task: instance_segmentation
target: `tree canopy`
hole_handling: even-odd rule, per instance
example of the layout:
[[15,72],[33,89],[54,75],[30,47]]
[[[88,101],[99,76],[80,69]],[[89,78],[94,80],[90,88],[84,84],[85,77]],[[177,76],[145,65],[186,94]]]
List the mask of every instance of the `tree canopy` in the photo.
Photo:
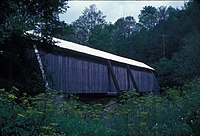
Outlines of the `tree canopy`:
[[52,37],[50,36],[58,32],[61,26],[65,26],[59,20],[58,14],[66,11],[68,7],[65,0],[45,0],[41,1],[33,0],[29,1],[13,0],[3,0],[0,4],[0,39],[0,64],[2,68],[0,72],[0,87],[10,87],[14,85],[19,88],[28,93],[35,94],[39,92],[39,90],[43,90],[43,84],[38,67],[37,63],[35,63],[34,59],[31,59],[28,50],[33,43],[29,43],[27,39],[32,39],[28,36],[25,37],[24,33],[29,30],[33,30],[37,33],[41,33],[41,37],[38,40],[44,43],[52,43]]
[[34,30],[41,34],[46,38],[50,35],[53,30],[57,27],[57,23],[59,22],[58,14],[66,11],[68,7],[66,2],[64,1],[66,0],[58,0],[60,1],[54,0],[47,0],[39,1],[33,0],[29,1],[9,0],[10,1],[3,0],[0,5],[0,12],[1,10],[0,19],[0,34],[2,35],[0,39],[0,43],[3,43],[10,38],[11,38],[13,33],[17,32],[23,34],[25,31],[30,30]]
[[73,25],[75,37],[75,41],[79,43],[86,44],[88,41],[93,29],[96,27],[103,27],[106,23],[105,18],[106,16],[99,10],[97,10],[96,5],[92,4],[94,5],[90,5],[89,8],[85,8],[84,12],[83,10],[83,15],[80,16],[77,20],[72,23]]
[[[91,5],[90,7],[85,9],[82,15],[76,21],[72,23],[72,29],[75,32],[65,36],[65,40],[67,37],[69,40],[87,45],[91,47],[106,51],[123,56],[141,61],[153,66],[159,70],[156,74],[159,78],[162,86],[168,85],[172,86],[180,83],[180,78],[185,79],[189,79],[193,78],[187,74],[191,74],[185,71],[194,71],[197,67],[198,64],[193,68],[186,70],[185,66],[190,66],[193,59],[185,61],[188,54],[190,57],[195,56],[190,54],[186,50],[186,48],[194,48],[194,55],[198,44],[194,42],[185,42],[189,40],[187,37],[198,40],[198,38],[194,35],[198,35],[199,31],[199,22],[198,18],[200,14],[199,11],[199,3],[196,1],[191,1],[187,3],[181,9],[177,9],[170,6],[169,7],[163,6],[156,8],[152,6],[144,6],[139,15],[139,20],[137,23],[132,16],[122,17],[112,24],[106,23],[105,19],[106,19],[102,12],[98,10],[95,5]],[[163,80],[167,73],[168,75],[167,81]],[[173,83],[170,85],[171,79],[174,79]],[[161,75],[159,71],[164,71]],[[77,38],[69,38],[73,36]],[[193,46],[190,44],[194,43]],[[192,52],[193,49],[189,50]],[[195,70],[196,72],[199,70]],[[98,19],[95,21],[93,20]]]

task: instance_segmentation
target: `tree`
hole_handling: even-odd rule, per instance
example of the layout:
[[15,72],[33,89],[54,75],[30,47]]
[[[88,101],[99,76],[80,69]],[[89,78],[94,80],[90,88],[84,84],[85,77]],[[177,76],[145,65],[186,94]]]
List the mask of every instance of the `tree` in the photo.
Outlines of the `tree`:
[[1,12],[0,17],[0,34],[2,35],[0,39],[0,43],[4,43],[7,40],[11,39],[13,33],[17,32],[23,34],[25,31],[30,30],[35,30],[40,33],[42,33],[43,38],[47,38],[49,34],[50,35],[52,30],[56,27],[55,23],[59,22],[58,14],[66,11],[68,7],[66,2],[63,0],[58,1],[56,0],[52,0],[34,1],[36,0],[28,1],[24,1],[13,0],[9,1],[5,1],[1,2],[0,9]]
[[166,21],[169,17],[169,13],[167,7],[165,6],[160,6],[159,8],[158,6],[157,15],[157,19],[159,23],[162,22]]
[[41,33],[41,38],[37,39],[44,42],[44,43],[48,42],[52,43],[52,34],[57,28],[61,26],[59,21],[58,14],[66,11],[68,7],[64,0],[47,0],[39,1],[35,0],[27,1],[11,0],[7,1],[5,0],[0,3],[0,37],[0,62],[4,67],[0,72],[0,88],[3,80],[3,85],[10,87],[14,85],[18,87],[23,90],[33,94],[38,93],[43,90],[41,87],[42,82],[40,74],[38,69],[37,62],[36,65],[34,59],[30,58],[30,50],[32,42],[28,41],[32,38],[28,36],[24,37],[24,33],[29,30],[34,30],[39,33]]
[[114,25],[110,24],[107,24],[103,27],[95,27],[92,31],[92,33],[90,37],[89,36],[89,40],[88,43],[90,47],[105,51],[113,53],[116,53],[116,50],[114,45],[113,44],[112,38],[113,38]]
[[105,17],[107,17],[102,14],[104,13],[99,10],[98,11],[95,4],[91,5],[83,11],[83,15],[80,16],[76,21],[72,23],[74,30],[74,32],[76,36],[75,42],[77,42],[83,44],[87,44],[88,41],[91,34],[92,34],[92,30],[97,26],[99,27],[103,27],[106,24]]
[[175,84],[176,83],[172,82],[173,78],[173,62],[170,60],[166,58],[161,58],[158,62],[154,63],[153,66],[156,70],[155,74],[158,80],[160,86],[163,87],[169,87],[169,86],[171,87],[175,85]]
[[199,70],[200,62],[200,58],[199,54],[200,50],[200,33],[194,32],[189,34],[188,34],[184,40],[184,46],[179,52],[175,53],[172,59],[173,62],[175,66],[174,72],[173,76],[175,81],[181,84],[185,82],[187,79],[191,79],[195,77],[196,76],[200,76],[200,68]]
[[138,17],[139,19],[139,23],[140,23],[149,30],[152,30],[154,26],[158,23],[157,16],[157,9],[155,7],[149,6],[145,6],[141,11],[141,12]]
[[135,30],[136,21],[135,21],[134,17],[130,16],[128,16],[124,18],[124,17],[121,18],[116,21],[115,24],[116,31],[120,31],[118,32],[123,36],[125,37],[123,38],[130,38],[133,33]]
[[131,49],[130,44],[130,40],[132,36],[136,30],[136,22],[134,18],[135,17],[129,16],[125,17],[123,17],[117,20],[114,25],[113,38],[113,43],[116,47],[117,54],[122,55],[128,57],[130,57],[130,50],[131,52],[130,47]]
[[72,24],[68,24],[64,22],[61,22],[60,25],[62,25],[62,26],[58,28],[54,31],[53,32],[54,36],[58,38],[63,39],[69,41],[73,41],[71,42],[75,41],[75,37],[74,30]]

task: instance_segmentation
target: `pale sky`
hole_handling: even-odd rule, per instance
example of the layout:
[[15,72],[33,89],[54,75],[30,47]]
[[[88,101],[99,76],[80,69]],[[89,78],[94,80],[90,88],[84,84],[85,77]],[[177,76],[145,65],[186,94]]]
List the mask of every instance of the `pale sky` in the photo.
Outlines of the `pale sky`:
[[60,19],[61,21],[65,21],[66,23],[70,23],[76,20],[81,16],[84,9],[90,5],[95,4],[98,10],[102,11],[104,16],[105,14],[106,16],[106,21],[114,23],[118,19],[122,17],[131,16],[133,16],[136,21],[138,21],[138,16],[145,5],[146,6],[152,6],[158,8],[156,7],[165,6],[173,6],[171,7],[182,9],[180,8],[184,6],[184,1],[174,1],[170,0],[172,1],[68,1],[68,6],[70,7],[66,13],[60,15]]

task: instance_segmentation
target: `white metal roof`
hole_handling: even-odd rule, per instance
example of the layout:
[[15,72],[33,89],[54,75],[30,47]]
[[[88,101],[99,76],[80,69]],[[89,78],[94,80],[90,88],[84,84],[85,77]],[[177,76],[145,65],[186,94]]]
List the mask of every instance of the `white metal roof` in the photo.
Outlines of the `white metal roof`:
[[95,49],[82,45],[67,41],[56,38],[53,38],[53,39],[56,43],[56,45],[62,48],[63,48],[75,51],[82,53],[84,53],[90,55],[91,55],[102,58],[115,61],[118,62],[127,64],[135,66],[144,68],[152,70],[154,70],[154,69],[147,65],[141,62],[130,59],[123,57],[119,56],[106,52]]
[[[134,66],[140,67],[152,70],[154,70],[153,68],[141,62],[130,59],[123,57],[119,56],[106,52],[95,49],[82,45],[67,41],[63,40],[53,37],[53,39],[56,43],[56,45],[62,48],[63,48],[75,51],[82,53],[89,54],[87,55],[92,55],[98,57],[106,59],[111,60],[122,63],[127,64]],[[26,31],[27,34],[31,34],[36,35],[33,30],[29,30],[31,31]],[[40,36],[40,34],[37,34],[37,36]]]

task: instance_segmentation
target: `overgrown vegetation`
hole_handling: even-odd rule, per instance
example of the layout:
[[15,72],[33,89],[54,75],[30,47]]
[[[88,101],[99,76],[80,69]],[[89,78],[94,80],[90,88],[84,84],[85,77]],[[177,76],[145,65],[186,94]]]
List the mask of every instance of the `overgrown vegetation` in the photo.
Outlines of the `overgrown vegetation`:
[[[190,1],[181,9],[175,9],[171,7],[162,7],[157,8],[150,6],[144,7],[141,11],[138,22],[131,16],[120,18],[114,24],[106,23],[106,19],[102,12],[98,10],[95,5],[92,5],[84,11],[82,16],[71,24],[67,24],[59,21],[58,14],[67,10],[67,4],[64,0],[24,1],[11,0],[0,3],[0,62],[1,66],[0,75],[0,135],[49,135],[90,136],[131,135],[158,135],[187,135],[200,136],[200,71],[199,67],[200,63],[199,59],[200,43],[200,10],[198,1]],[[34,30],[43,35],[36,41],[46,45],[53,42],[51,38],[52,35],[71,41],[88,45],[88,46],[145,62],[156,69],[156,75],[162,88],[162,96],[155,96],[150,94],[141,96],[133,91],[128,91],[118,98],[109,100],[117,102],[108,107],[98,102],[94,104],[87,104],[83,102],[78,98],[74,96],[62,94],[52,90],[45,92],[44,86],[37,63],[29,50],[29,40],[25,39],[24,32],[28,30]],[[88,21],[88,16],[92,18]]]
[[151,136],[160,135],[200,135],[199,128],[200,130],[200,77],[194,80],[185,84],[181,89],[171,88],[166,89],[166,94],[162,96],[147,95],[141,96],[133,91],[126,92],[116,100],[117,102],[112,106],[105,108],[105,106],[99,103],[93,104],[87,104],[80,101],[77,97],[71,96],[66,96],[53,91],[45,94],[43,93],[33,97],[23,94],[23,97],[18,98],[15,94],[20,90],[14,87],[8,93],[3,89],[0,90],[0,125],[1,135],[67,135],[71,136],[78,135],[104,136],[117,135],[153,135]]

